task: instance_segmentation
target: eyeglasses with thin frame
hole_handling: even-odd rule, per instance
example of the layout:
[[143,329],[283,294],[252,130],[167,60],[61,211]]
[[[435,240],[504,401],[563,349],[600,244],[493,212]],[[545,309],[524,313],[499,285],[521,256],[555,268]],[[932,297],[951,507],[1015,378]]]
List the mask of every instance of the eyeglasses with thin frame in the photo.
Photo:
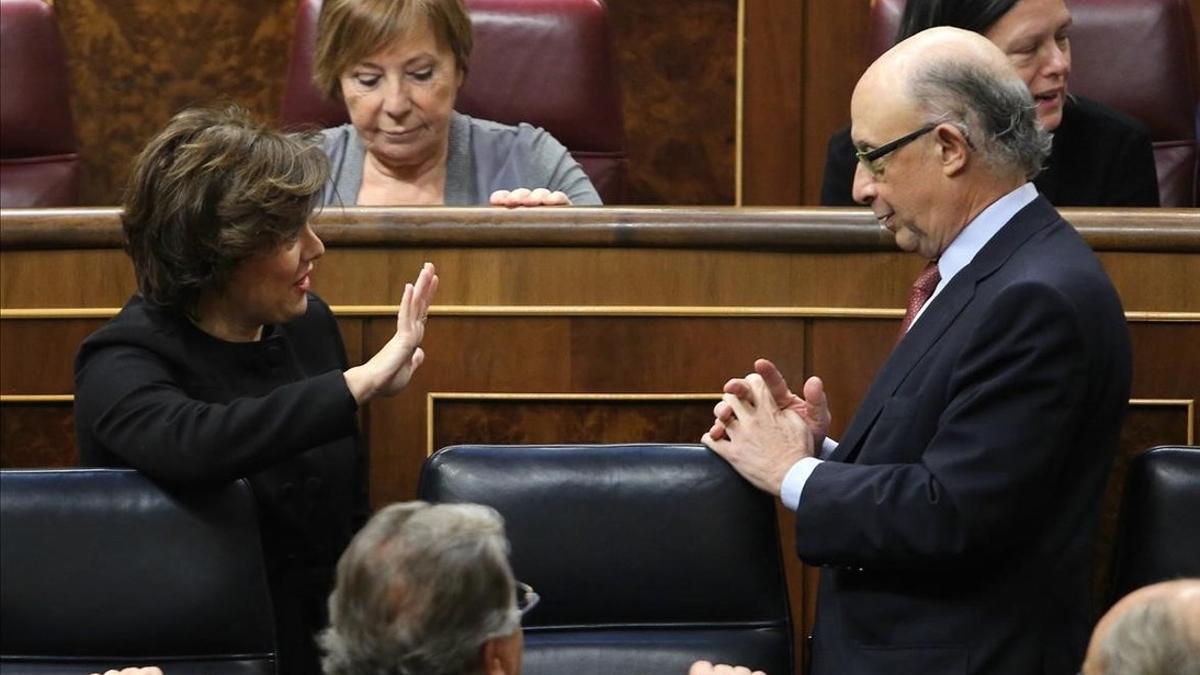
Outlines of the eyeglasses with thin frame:
[[519,581],[515,581],[516,601],[516,606],[522,617],[537,605],[540,600],[540,595],[529,585]]
[[876,163],[879,159],[911,143],[936,128],[942,122],[931,122],[908,134],[870,150],[856,150],[855,155],[857,159],[873,176],[878,177],[883,174],[883,168]]

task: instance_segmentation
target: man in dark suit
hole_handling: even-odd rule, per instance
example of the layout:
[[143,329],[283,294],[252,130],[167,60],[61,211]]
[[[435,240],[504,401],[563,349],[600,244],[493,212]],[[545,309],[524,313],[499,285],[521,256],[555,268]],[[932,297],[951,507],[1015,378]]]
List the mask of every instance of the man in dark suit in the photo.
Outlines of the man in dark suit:
[[822,381],[811,377],[796,396],[770,361],[759,360],[750,376],[729,381],[705,443],[760,489],[776,494],[796,513],[797,553],[809,564],[822,566],[813,648],[813,673],[976,673],[1001,674],[1074,673],[1082,658],[1089,630],[1090,560],[1102,493],[1129,393],[1131,360],[1128,334],[1118,296],[1093,252],[1029,182],[1050,147],[1026,88],[997,48],[978,34],[938,27],[902,42],[873,64],[858,83],[852,99],[852,134],[860,161],[853,190],[903,248],[931,261],[915,285],[902,337],[862,401],[839,444],[826,438],[830,420]]

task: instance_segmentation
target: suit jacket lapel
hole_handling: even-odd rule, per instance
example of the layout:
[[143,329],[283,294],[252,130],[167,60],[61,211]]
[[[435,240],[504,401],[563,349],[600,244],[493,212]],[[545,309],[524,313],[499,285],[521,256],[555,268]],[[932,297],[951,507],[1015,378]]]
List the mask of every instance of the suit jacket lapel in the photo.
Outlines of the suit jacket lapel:
[[997,270],[1037,231],[1061,218],[1047,200],[1040,196],[1014,216],[949,283],[930,303],[918,320],[895,348],[877,375],[851,421],[838,447],[829,459],[833,461],[853,461],[858,454],[859,447],[885,405],[919,361],[954,322],[974,297],[977,284]]

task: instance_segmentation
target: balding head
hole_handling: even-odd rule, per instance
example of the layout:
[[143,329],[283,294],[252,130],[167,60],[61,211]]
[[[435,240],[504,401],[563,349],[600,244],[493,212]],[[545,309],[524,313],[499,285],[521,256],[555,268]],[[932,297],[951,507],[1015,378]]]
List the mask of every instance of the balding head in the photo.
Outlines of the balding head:
[[858,84],[869,89],[869,95],[860,97],[856,87],[855,98],[868,106],[871,100],[931,120],[944,119],[960,127],[992,173],[1019,183],[1036,175],[1050,149],[1050,138],[1037,121],[1036,108],[1026,86],[1001,50],[980,34],[951,27],[935,27],[917,34],[899,43],[873,63]]
[[894,86],[902,92],[906,91],[914,75],[940,63],[969,63],[975,67],[986,71],[997,79],[1014,78],[1019,79],[1002,51],[982,35],[957,28],[942,26],[923,31],[895,45],[868,67],[859,84],[876,79]]
[[1083,669],[1084,675],[1200,675],[1200,579],[1182,579],[1147,586],[1130,593],[1113,606],[1101,619],[1092,635]]
[[861,160],[854,182],[854,199],[872,207],[882,226],[895,233],[898,246],[937,259],[959,233],[983,209],[1036,174],[1050,149],[1050,135],[1039,125],[1031,95],[1002,52],[982,35],[954,28],[938,27],[922,32],[896,45],[868,68],[856,87],[851,102],[852,124],[851,135]]

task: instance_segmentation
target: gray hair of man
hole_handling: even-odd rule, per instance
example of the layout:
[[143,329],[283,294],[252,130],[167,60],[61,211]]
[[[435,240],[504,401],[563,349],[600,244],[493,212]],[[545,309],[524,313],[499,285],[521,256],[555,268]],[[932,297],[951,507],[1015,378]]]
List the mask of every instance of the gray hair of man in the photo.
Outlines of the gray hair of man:
[[991,69],[967,62],[938,59],[913,75],[910,91],[912,98],[937,120],[951,121],[963,131],[972,147],[980,149],[984,163],[1000,173],[1017,173],[1030,180],[1039,173],[1051,149],[1052,137],[1039,122],[1035,105],[1028,88],[1014,72],[1008,77]]
[[521,628],[515,600],[515,582],[508,560],[509,548],[501,516],[491,507],[473,504],[435,504],[416,501],[390,505],[377,513],[354,538],[338,562],[336,586],[329,599],[330,625],[318,638],[325,655],[321,663],[327,675],[464,675],[482,672],[481,647],[487,640],[511,635]]
[[1110,675],[1200,675],[1200,644],[1195,635],[1190,634],[1177,600],[1170,597],[1158,597],[1147,600],[1139,606],[1130,608],[1112,624],[1099,646],[1098,661],[1104,673]]

